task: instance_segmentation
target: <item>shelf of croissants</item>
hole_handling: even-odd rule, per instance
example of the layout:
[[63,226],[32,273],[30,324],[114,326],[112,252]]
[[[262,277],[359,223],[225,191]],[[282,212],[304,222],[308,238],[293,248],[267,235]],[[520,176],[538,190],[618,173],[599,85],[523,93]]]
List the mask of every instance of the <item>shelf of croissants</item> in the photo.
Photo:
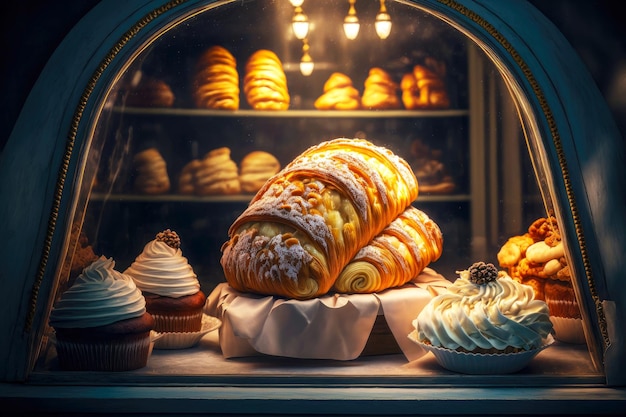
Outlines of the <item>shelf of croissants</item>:
[[[402,117],[467,115],[467,111],[450,109],[452,105],[445,80],[446,68],[444,63],[430,58],[408,70],[398,80],[382,67],[372,67],[367,72],[363,87],[354,84],[351,75],[336,71],[330,74],[321,88],[307,86],[316,91],[294,92],[288,84],[281,59],[271,50],[261,49],[253,53],[246,61],[243,70],[237,68],[237,61],[230,51],[215,44],[202,53],[197,61],[187,90],[178,97],[166,81],[156,76],[143,75],[141,71],[130,74],[115,97],[115,110],[127,113],[216,116],[232,115],[236,116],[329,117]],[[314,99],[309,110],[299,110],[303,96]],[[175,108],[184,103],[190,109]]]
[[[231,148],[225,146],[212,149],[200,158],[191,159],[177,172],[171,172],[166,159],[155,146],[140,150],[133,155],[131,181],[126,192],[106,192],[106,186],[95,179],[93,201],[160,202],[248,202],[267,184],[281,175],[285,168],[276,156],[267,151],[255,150],[247,153],[238,161],[234,160],[231,154]],[[411,176],[414,175],[418,184],[421,201],[439,201],[452,202],[469,201],[469,195],[459,193],[454,179],[440,160],[441,152],[432,149],[417,139],[412,142],[410,149],[411,158],[407,162]],[[350,140],[341,143],[349,144]]]

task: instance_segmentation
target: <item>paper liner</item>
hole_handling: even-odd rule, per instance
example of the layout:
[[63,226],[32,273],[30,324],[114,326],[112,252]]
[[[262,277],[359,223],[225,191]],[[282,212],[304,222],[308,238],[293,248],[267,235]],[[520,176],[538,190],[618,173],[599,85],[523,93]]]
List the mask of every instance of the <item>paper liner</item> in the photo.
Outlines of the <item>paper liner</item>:
[[200,331],[196,332],[165,332],[161,333],[157,332],[159,339],[155,341],[154,346],[155,349],[183,349],[192,347],[199,343],[201,338],[208,333],[219,328],[222,323],[220,319],[204,314],[202,320],[202,327]]
[[151,313],[156,322],[155,327],[160,333],[171,332],[185,332],[190,330],[195,331],[198,329],[198,321],[202,319],[202,310],[200,310],[196,313],[187,315],[166,315],[155,313]]
[[57,338],[54,334],[49,338],[55,345],[57,352],[60,367],[64,370],[73,371],[128,371],[145,367],[152,350],[154,340],[159,337],[152,332],[147,336],[137,340],[124,343],[86,342],[69,341]]
[[408,335],[409,339],[434,355],[439,365],[451,371],[467,374],[505,374],[517,372],[526,366],[539,352],[548,347],[554,342],[554,338],[550,335],[544,340],[544,344],[540,347],[532,350],[514,353],[500,354],[485,354],[460,352],[453,350],[425,344],[417,340],[417,331],[415,330]]
[[548,306],[551,316],[558,317],[565,317],[572,318],[577,316],[580,314],[580,310],[578,304],[572,300],[552,299],[545,299]]
[[584,344],[586,341],[582,325],[582,319],[551,316],[550,319],[553,325],[555,335],[555,339],[562,342],[574,344]]
[[156,340],[160,339],[162,336],[162,334],[157,332],[153,330],[151,330],[150,334],[150,338],[151,342],[150,344],[148,358],[152,353],[152,351],[154,347]]

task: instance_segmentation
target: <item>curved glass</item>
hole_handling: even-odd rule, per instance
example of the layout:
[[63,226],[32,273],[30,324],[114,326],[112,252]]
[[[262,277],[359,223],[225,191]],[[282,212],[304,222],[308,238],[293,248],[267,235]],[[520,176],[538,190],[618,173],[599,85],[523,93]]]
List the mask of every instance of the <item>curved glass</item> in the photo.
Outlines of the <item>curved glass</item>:
[[[346,1],[304,2],[299,10],[287,1],[226,1],[212,3],[173,22],[142,45],[113,82],[93,125],[93,135],[84,151],[82,175],[77,183],[73,225],[67,234],[67,252],[59,262],[56,296],[51,307],[95,256],[113,257],[118,271],[125,271],[160,230],[173,229],[180,235],[182,252],[192,266],[213,308],[226,279],[219,259],[230,227],[265,181],[267,172],[244,178],[243,160],[258,150],[273,155],[282,168],[309,147],[339,137],[362,138],[389,149],[409,162],[419,181],[419,195],[413,204],[437,223],[444,237],[443,254],[428,266],[450,283],[475,261],[490,262],[518,278],[545,285],[546,277],[531,280],[531,272],[518,273],[518,265],[503,265],[498,255],[511,237],[529,238],[529,228],[539,219],[562,215],[554,205],[537,126],[510,74],[483,45],[443,17],[404,2],[385,2],[392,24],[389,36],[381,40],[374,25],[380,2],[359,2],[354,9],[361,26],[356,39],[347,39],[342,25],[349,9]],[[382,317],[362,354],[347,367],[340,362],[262,356],[244,342],[228,352],[244,352],[225,358],[221,331],[212,331],[189,350],[154,350],[146,367],[129,375],[243,376],[298,375],[308,381],[309,376],[355,377],[438,377],[450,383],[450,373],[441,373],[430,354],[408,358]],[[521,373],[533,378],[577,376],[576,382],[602,380],[584,336],[574,342],[560,340],[539,354]],[[287,88],[276,87],[276,69],[261,68],[266,77],[252,81],[249,59],[262,49],[276,55]],[[37,372],[59,371],[52,345],[44,345]],[[292,20],[304,14],[310,25],[305,39],[299,39],[293,32]],[[566,247],[558,261],[562,268],[572,255]],[[543,274],[544,264],[531,264],[535,277]],[[218,57],[206,58],[208,49],[221,47]],[[348,84],[331,85],[338,72]],[[226,307],[210,310],[218,316]]]

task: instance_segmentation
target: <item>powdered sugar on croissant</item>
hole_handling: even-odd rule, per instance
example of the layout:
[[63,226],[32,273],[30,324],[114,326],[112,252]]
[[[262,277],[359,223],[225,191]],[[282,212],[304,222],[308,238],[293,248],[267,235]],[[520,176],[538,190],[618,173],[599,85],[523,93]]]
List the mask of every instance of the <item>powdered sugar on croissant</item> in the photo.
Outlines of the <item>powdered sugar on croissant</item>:
[[267,182],[255,196],[248,207],[229,229],[230,240],[223,245],[221,263],[228,283],[237,290],[300,299],[312,298],[328,293],[343,269],[360,249],[365,246],[417,198],[417,181],[407,162],[387,149],[364,140],[340,138],[326,142],[308,149]]

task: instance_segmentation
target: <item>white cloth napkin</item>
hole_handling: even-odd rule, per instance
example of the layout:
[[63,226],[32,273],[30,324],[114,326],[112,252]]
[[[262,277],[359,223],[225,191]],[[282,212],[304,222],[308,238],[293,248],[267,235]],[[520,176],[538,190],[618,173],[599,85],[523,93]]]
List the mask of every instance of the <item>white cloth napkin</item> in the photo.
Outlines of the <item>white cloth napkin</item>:
[[430,268],[426,268],[416,279],[399,288],[389,289],[376,294],[332,294],[309,300],[297,300],[237,292],[226,283],[219,284],[208,297],[205,313],[222,319],[219,336],[222,354],[227,358],[264,354],[276,356],[309,359],[351,360],[357,358],[364,349],[378,314],[383,314],[394,337],[407,359],[413,361],[427,352],[409,340],[407,336],[413,329],[412,322],[432,297],[431,293],[427,290],[428,286],[444,288],[451,283]]

